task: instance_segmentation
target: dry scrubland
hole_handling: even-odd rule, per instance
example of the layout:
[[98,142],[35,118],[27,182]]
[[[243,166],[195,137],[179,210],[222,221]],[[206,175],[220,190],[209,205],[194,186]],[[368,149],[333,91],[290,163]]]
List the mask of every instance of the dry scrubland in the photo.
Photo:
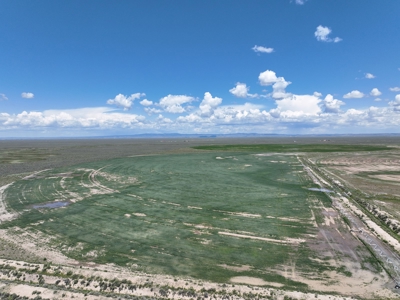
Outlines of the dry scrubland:
[[395,146],[393,151],[387,151],[376,153],[337,154],[329,157],[325,156],[318,157],[315,161],[318,166],[330,173],[333,177],[345,182],[348,189],[353,195],[369,212],[382,221],[396,233],[400,233],[400,158],[399,153],[400,147]]
[[395,282],[400,280],[398,267],[400,217],[397,213],[400,198],[400,137],[312,138],[286,138],[230,139],[195,139],[19,141],[0,141],[0,293],[1,297],[48,299],[104,299],[108,298],[139,299],[347,299],[354,297],[369,299],[396,299]]

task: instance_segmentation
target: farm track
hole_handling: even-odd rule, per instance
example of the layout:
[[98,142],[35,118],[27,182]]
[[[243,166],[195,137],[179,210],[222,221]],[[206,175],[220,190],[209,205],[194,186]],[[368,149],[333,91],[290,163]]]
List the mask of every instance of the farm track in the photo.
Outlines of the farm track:
[[[373,252],[377,260],[385,269],[393,279],[393,285],[400,285],[400,258],[399,254],[400,248],[400,244],[398,240],[393,238],[383,230],[365,214],[361,210],[355,201],[349,200],[349,196],[344,196],[343,188],[338,188],[334,181],[315,165],[308,159],[302,159],[302,163],[309,169],[318,183],[323,188],[330,189],[334,191],[336,195],[333,197],[331,193],[327,193],[332,200],[334,208],[350,221],[350,227],[353,234],[363,241],[364,245],[369,245],[369,249]],[[382,241],[386,239],[386,243]],[[371,231],[374,230],[375,234]]]
[[115,190],[107,187],[107,186],[102,185],[96,177],[100,171],[106,167],[108,166],[106,166],[92,171],[88,176],[90,181],[93,185],[101,190],[103,190],[107,193],[114,193],[119,192]]

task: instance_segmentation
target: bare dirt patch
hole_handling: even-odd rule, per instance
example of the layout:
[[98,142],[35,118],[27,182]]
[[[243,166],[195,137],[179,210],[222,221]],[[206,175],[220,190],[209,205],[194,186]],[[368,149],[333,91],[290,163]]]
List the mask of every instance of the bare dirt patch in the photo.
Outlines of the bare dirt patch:
[[279,283],[273,282],[269,282],[262,280],[264,279],[259,278],[244,276],[235,276],[230,279],[231,282],[236,283],[252,285],[260,286],[269,285],[267,286],[281,287],[284,285]]
[[138,217],[146,217],[146,214],[142,213],[131,213],[134,215]]
[[338,177],[349,185],[361,191],[373,194],[374,195],[383,193],[400,197],[400,191],[398,184],[400,181],[400,174],[393,174],[393,172],[399,172],[400,168],[400,151],[389,151],[391,152],[378,153],[349,153],[338,155],[332,155],[328,157],[323,156],[318,159],[319,164],[333,175]]
[[58,251],[45,245],[49,244],[49,237],[45,236],[39,232],[31,232],[23,231],[18,228],[13,228],[13,231],[9,230],[0,229],[0,238],[8,242],[9,243],[14,244],[16,248],[20,248],[34,257],[46,258],[46,259],[55,263],[69,265],[79,265],[78,261],[68,258],[62,254]]
[[262,237],[249,235],[240,234],[227,232],[218,232],[218,234],[222,235],[235,237],[240,238],[251,239],[269,242],[281,244],[298,244],[306,241],[305,239],[285,238],[287,239],[281,240],[274,239]]
[[252,269],[252,267],[248,265],[237,266],[233,266],[224,264],[219,264],[221,265],[217,265],[225,269],[232,270],[232,271],[239,272],[248,271]]
[[6,207],[6,205],[3,198],[3,195],[5,191],[12,183],[0,187],[0,223],[5,221],[9,221],[17,217],[17,214],[9,212]]
[[400,175],[369,175],[370,178],[374,178],[386,181],[391,181],[395,182],[400,183]]
[[214,211],[223,213],[228,215],[237,216],[245,217],[250,218],[259,218],[262,216],[259,214],[254,214],[243,212],[234,212],[218,210],[214,210]]

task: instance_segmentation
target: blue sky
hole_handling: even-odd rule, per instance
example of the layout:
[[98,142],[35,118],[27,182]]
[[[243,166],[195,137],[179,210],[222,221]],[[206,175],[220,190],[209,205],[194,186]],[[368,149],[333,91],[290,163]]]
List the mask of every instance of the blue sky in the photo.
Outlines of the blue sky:
[[352,0],[269,0],[191,1],[183,0],[161,1],[152,0],[140,1],[24,1],[2,0],[0,4],[0,137],[25,136],[82,136],[171,132],[188,133],[235,133],[240,132],[302,134],[343,133],[400,133],[400,33],[398,23],[400,1]]

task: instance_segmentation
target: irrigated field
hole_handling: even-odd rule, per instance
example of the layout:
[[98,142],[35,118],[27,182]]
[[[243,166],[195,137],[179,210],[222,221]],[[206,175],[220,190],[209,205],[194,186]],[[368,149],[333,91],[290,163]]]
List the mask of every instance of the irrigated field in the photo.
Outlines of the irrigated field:
[[[333,208],[332,201],[341,201],[338,191],[321,190],[322,186],[331,188],[307,167],[304,153],[313,150],[311,145],[255,145],[245,146],[223,146],[197,147],[213,151],[157,155],[142,155],[104,160],[44,170],[29,175],[0,190],[0,239],[23,246],[19,253],[27,260],[36,261],[45,258],[54,263],[64,263],[51,254],[58,252],[80,266],[97,266],[112,264],[140,274],[161,274],[227,284],[241,284],[265,286],[294,290],[331,292],[347,295],[366,295],[377,291],[390,280],[379,262],[350,228],[351,224]],[[341,145],[318,145],[313,148],[320,152],[337,151],[376,151],[387,150],[385,146]],[[8,251],[16,246],[0,246],[0,257],[22,259],[14,253],[14,258]],[[103,291],[97,285],[93,284],[89,289]]]
[[32,232],[41,231],[51,238],[50,245],[62,251],[66,256],[82,261],[92,261],[98,263],[114,263],[145,272],[187,276],[221,282],[236,281],[246,281],[245,276],[263,280],[273,285],[306,288],[305,284],[284,276],[278,271],[282,265],[296,266],[296,272],[306,273],[315,276],[329,270],[351,275],[344,265],[330,266],[315,259],[321,256],[308,246],[306,242],[316,238],[317,230],[311,207],[318,203],[330,207],[330,199],[323,193],[307,189],[317,186],[307,176],[295,155],[279,155],[265,156],[235,153],[209,153],[163,156],[140,156],[86,164],[79,167],[45,171],[16,182],[7,189],[5,198],[9,207],[21,215],[7,226],[17,226]]
[[[267,270],[290,260],[301,268],[321,267],[308,258],[310,253],[304,242],[315,231],[308,200],[312,194],[323,201],[330,201],[323,193],[308,190],[313,184],[305,177],[301,166],[295,156],[265,156],[224,154],[209,154],[154,156],[141,156],[83,165],[73,168],[45,171],[18,181],[8,188],[6,194],[7,204],[21,216],[7,225],[42,231],[52,238],[52,244],[68,256],[83,261],[131,265],[140,270],[178,275],[186,275],[217,281],[227,281],[235,275],[259,277],[269,281],[292,285],[297,284]],[[65,206],[61,208],[50,207]]]

